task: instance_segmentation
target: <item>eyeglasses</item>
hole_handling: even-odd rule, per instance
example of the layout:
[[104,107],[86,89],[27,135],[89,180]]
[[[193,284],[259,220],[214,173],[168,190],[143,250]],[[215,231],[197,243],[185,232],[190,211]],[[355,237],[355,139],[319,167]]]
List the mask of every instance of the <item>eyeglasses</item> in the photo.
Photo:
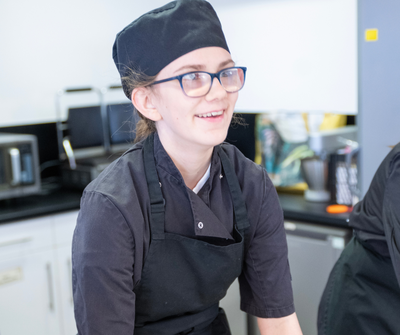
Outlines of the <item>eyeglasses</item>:
[[182,90],[186,96],[195,98],[207,95],[211,89],[214,78],[218,79],[222,87],[229,93],[234,93],[240,91],[244,85],[247,67],[230,67],[222,70],[216,73],[212,73],[200,71],[191,72],[161,80],[154,82],[149,86],[175,80],[179,80]]

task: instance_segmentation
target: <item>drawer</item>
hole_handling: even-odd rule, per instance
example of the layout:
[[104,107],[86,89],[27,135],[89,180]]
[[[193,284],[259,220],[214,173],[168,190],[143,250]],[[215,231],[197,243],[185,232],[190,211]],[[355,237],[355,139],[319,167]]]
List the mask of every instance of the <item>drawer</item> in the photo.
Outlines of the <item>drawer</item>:
[[0,259],[4,259],[6,257],[22,255],[36,251],[42,250],[51,247],[53,243],[52,238],[52,216],[44,216],[38,218],[30,219],[12,223],[5,224],[0,226]]

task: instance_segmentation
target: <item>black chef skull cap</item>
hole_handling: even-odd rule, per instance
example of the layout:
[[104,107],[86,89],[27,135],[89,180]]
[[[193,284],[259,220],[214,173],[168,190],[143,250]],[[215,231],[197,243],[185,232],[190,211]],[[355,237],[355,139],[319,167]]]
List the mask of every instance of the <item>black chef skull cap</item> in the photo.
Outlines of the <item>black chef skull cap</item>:
[[[153,76],[157,74],[167,65],[184,54],[203,47],[220,47],[229,51],[221,25],[217,15],[211,4],[204,0],[178,0],[169,3],[159,8],[153,10],[141,16],[126,27],[117,35],[113,47],[113,58],[121,77],[128,76],[130,69],[148,76]],[[127,90],[123,89],[128,96]]]

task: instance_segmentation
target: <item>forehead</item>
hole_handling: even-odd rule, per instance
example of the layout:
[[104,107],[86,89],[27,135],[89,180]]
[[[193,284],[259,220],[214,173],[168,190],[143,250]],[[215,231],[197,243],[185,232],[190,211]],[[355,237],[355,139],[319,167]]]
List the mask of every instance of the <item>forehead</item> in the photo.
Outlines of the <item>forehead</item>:
[[207,47],[194,50],[178,58],[169,64],[160,71],[159,75],[175,75],[186,72],[191,71],[197,71],[217,72],[222,68],[228,66],[232,66],[234,63],[229,52],[223,48],[217,47]]

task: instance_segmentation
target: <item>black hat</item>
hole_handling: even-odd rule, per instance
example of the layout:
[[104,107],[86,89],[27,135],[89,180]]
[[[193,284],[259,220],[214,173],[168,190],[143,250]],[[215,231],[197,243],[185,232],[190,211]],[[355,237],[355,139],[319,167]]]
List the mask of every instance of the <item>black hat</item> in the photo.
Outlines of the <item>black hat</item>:
[[130,68],[149,76],[154,76],[167,65],[184,54],[200,48],[214,46],[221,47],[229,51],[218,16],[212,6],[206,0],[177,0],[169,3],[159,8],[153,10],[141,16],[118,33],[113,48],[113,58],[121,77],[127,76]]

